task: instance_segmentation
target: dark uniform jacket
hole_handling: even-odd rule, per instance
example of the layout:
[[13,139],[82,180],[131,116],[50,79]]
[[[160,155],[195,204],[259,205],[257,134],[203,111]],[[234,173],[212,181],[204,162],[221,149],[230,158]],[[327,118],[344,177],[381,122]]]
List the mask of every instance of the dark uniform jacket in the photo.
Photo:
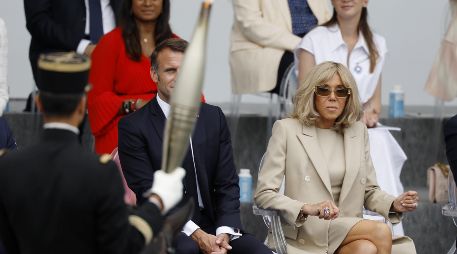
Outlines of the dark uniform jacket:
[[[38,58],[41,53],[64,51],[76,51],[78,45],[85,36],[86,16],[86,8],[84,0],[24,0],[24,4],[27,28],[32,37],[29,52],[29,57],[34,77],[36,81],[37,62]],[[110,0],[110,4],[115,15],[120,7],[121,0]]]
[[147,202],[133,214],[129,215],[123,200],[123,188],[119,173],[114,163],[104,156],[98,157],[84,150],[78,142],[77,135],[70,131],[61,129],[46,129],[40,143],[26,148],[19,152],[8,152],[0,158],[0,235],[8,254],[51,253],[59,254],[122,253],[138,253],[145,245],[144,231],[161,228],[162,219],[159,209],[152,203]]
[[[238,178],[233,159],[230,135],[225,117],[220,108],[203,103],[200,110],[194,132],[192,136],[193,148],[195,159],[195,164],[199,187],[205,211],[209,218],[201,218],[197,208],[192,220],[199,225],[212,225],[212,229],[223,226],[241,229]],[[141,203],[144,199],[141,195],[153,181],[154,171],[159,170],[161,166],[163,137],[166,119],[155,97],[149,103],[139,110],[121,119],[119,125],[119,156],[127,183],[137,196],[137,200]],[[185,196],[192,198],[197,202],[194,165],[190,148],[181,166],[186,170],[185,185],[186,191]]]

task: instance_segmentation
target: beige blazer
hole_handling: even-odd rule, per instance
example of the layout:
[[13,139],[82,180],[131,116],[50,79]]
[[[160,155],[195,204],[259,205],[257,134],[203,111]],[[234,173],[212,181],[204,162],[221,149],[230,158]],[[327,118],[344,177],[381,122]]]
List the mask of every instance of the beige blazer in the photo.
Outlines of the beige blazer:
[[[300,41],[301,38],[292,33],[292,26],[288,0],[233,0],[234,16],[234,22],[231,34],[230,60],[232,83],[232,90],[234,94],[264,92],[274,88],[277,80],[277,72],[280,60],[285,50],[292,51]],[[318,24],[323,24],[331,18],[332,10],[328,0],[307,0],[312,11],[318,20]]]
[[[316,203],[327,200],[333,200],[329,175],[326,164],[316,133],[316,127],[305,127],[295,119],[288,118],[276,122],[266,152],[262,169],[259,173],[257,187],[255,195],[255,203],[262,208],[279,210],[282,217],[283,228],[286,238],[298,242],[303,248],[311,253],[333,253],[344,238],[354,222],[362,218],[362,206],[379,213],[394,223],[398,223],[400,219],[400,214],[390,214],[389,210],[395,198],[381,190],[377,184],[375,172],[370,157],[368,135],[365,125],[358,121],[344,131],[344,143],[346,167],[346,171],[340,195],[339,205],[340,213],[338,220],[348,223],[348,227],[333,228],[343,238],[337,243],[329,242],[329,228],[330,222],[311,216],[305,221],[297,221],[298,214],[304,203]],[[285,183],[284,194],[278,192],[284,178]]]

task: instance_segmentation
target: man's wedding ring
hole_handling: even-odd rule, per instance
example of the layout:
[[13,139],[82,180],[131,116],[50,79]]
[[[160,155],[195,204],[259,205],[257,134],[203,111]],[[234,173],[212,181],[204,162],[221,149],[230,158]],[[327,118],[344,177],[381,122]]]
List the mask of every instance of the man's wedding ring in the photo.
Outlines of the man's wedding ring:
[[324,214],[324,216],[328,216],[330,213],[330,209],[327,207],[326,206],[323,210]]

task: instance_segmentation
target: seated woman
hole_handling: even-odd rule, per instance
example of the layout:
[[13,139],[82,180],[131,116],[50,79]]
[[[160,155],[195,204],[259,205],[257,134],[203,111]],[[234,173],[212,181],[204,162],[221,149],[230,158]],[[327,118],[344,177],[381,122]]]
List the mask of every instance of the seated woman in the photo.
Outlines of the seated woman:
[[[265,156],[263,166],[259,173],[255,199],[255,203],[261,208],[278,210],[283,218],[283,229],[286,237],[288,253],[339,253],[362,254],[415,253],[414,243],[408,238],[403,237],[393,242],[391,232],[386,223],[362,219],[363,206],[380,214],[393,223],[399,223],[402,213],[415,210],[417,206],[418,196],[415,191],[408,191],[396,197],[390,195],[381,190],[376,181],[376,176],[371,159],[366,125],[359,121],[363,113],[355,81],[348,69],[341,64],[333,62],[325,62],[313,67],[297,91],[294,101],[294,110],[291,118],[280,120],[275,123]],[[284,194],[278,192],[284,179]]]
[[104,36],[95,49],[92,56],[92,63],[89,80],[93,87],[88,96],[88,110],[91,129],[95,139],[95,152],[100,153],[111,153],[118,144],[118,123],[121,117],[138,109],[147,103],[157,92],[157,86],[150,76],[150,56],[158,43],[174,36],[169,25],[170,11],[170,0],[149,1],[137,0],[125,0],[122,4],[119,17],[119,27]]
[[[400,174],[404,163],[407,158],[403,150],[386,128],[371,128],[377,126],[381,110],[381,94],[382,72],[387,52],[386,40],[381,36],[372,32],[368,22],[368,0],[355,0],[350,2],[343,0],[332,0],[334,11],[331,20],[322,26],[315,28],[304,37],[296,49],[296,62],[299,80],[303,81],[311,68],[315,65],[325,61],[333,61],[345,65],[351,72],[356,81],[363,109],[362,122],[369,126],[370,147],[373,164],[376,171],[378,183],[382,189],[392,195],[397,196],[403,192],[403,187],[400,181]],[[400,224],[394,227],[394,235],[403,235],[403,228]]]

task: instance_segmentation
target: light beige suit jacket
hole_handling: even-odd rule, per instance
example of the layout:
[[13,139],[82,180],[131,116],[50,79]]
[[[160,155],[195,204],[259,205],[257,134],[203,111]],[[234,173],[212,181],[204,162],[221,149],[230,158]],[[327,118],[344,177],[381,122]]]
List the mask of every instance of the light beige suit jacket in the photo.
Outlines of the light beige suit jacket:
[[[274,88],[276,83],[279,64],[281,58],[285,50],[292,51],[300,41],[301,38],[292,33],[292,28],[291,17],[288,0],[233,0],[234,16],[234,22],[231,34],[230,60],[232,83],[232,90],[234,94],[252,93],[268,91]],[[332,11],[328,0],[307,0],[312,11],[318,20],[318,24],[322,24],[331,19]]]
[[[393,223],[398,223],[401,215],[388,213],[391,205],[395,198],[381,190],[377,184],[375,172],[370,157],[368,135],[364,124],[357,122],[344,131],[344,142],[346,169],[338,206],[340,210],[339,221],[348,226],[335,229],[339,239],[329,239],[329,227],[331,222],[319,219],[312,215],[305,221],[297,221],[298,214],[304,203],[312,204],[327,200],[333,200],[329,174],[325,160],[316,133],[316,127],[305,127],[295,119],[288,118],[276,122],[273,128],[272,136],[269,142],[263,165],[259,175],[255,197],[256,204],[262,208],[279,210],[282,216],[283,228],[285,234],[288,239],[294,241],[305,250],[311,253],[333,253],[342,241],[353,224],[362,218],[362,210],[363,206],[370,210],[377,212],[387,218]],[[285,178],[284,194],[278,192],[282,183]]]

